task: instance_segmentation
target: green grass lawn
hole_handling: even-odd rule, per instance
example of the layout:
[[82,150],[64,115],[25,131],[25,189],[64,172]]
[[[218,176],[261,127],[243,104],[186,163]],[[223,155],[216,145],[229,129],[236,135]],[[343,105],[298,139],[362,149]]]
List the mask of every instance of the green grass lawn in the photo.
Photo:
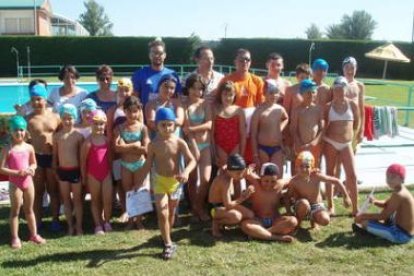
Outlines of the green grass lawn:
[[[149,217],[145,222],[148,230],[125,232],[122,225],[114,224],[115,232],[102,236],[93,236],[89,209],[86,209],[85,216],[89,218],[85,223],[86,234],[81,237],[67,237],[60,235],[41,232],[49,241],[45,246],[37,246],[24,242],[22,250],[14,251],[9,248],[9,233],[7,219],[9,209],[5,207],[0,208],[0,275],[165,275],[257,275],[321,275],[336,274],[381,275],[412,275],[414,268],[414,243],[406,245],[393,245],[375,238],[355,235],[351,232],[352,219],[346,216],[343,208],[339,207],[340,201],[337,202],[339,216],[333,219],[332,224],[316,232],[307,230],[309,223],[305,222],[302,229],[298,230],[297,239],[293,244],[286,244],[256,241],[250,241],[236,228],[225,231],[225,239],[218,241],[214,240],[209,233],[209,224],[190,224],[187,216],[183,216],[183,226],[174,229],[172,237],[179,245],[177,257],[167,263],[159,258],[162,244],[154,216]],[[27,229],[22,220],[21,238],[27,237]],[[389,194],[382,192],[375,195],[381,199]],[[367,194],[360,194],[361,198],[365,198]]]

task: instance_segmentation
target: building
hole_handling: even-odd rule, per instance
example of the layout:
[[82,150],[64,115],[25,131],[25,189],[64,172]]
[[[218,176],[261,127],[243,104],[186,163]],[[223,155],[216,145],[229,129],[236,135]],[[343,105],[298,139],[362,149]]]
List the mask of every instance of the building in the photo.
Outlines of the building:
[[77,22],[60,15],[53,14],[51,4],[49,0],[0,0],[0,35],[28,35],[51,36],[88,36],[89,34],[83,26]]

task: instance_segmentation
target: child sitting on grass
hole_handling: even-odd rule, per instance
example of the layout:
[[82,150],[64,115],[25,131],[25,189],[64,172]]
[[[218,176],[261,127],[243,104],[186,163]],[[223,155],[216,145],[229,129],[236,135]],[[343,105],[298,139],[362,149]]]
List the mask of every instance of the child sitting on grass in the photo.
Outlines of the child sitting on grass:
[[[373,197],[370,197],[370,202],[383,209],[380,213],[366,213],[358,214],[355,218],[355,222],[368,232],[374,235],[387,240],[393,243],[403,244],[412,241],[414,233],[414,198],[408,189],[403,185],[406,173],[405,167],[399,164],[394,164],[389,166],[386,172],[386,181],[388,185],[392,190],[392,195],[386,200],[378,200]],[[353,224],[353,230],[357,232],[361,230],[358,225]],[[379,221],[386,221],[389,223],[382,223]]]
[[10,216],[11,244],[12,249],[20,249],[22,245],[18,233],[20,208],[23,205],[25,215],[29,230],[31,235],[29,241],[38,244],[43,244],[47,242],[41,236],[37,234],[36,218],[33,210],[34,192],[33,177],[37,166],[36,162],[35,153],[33,147],[25,142],[27,123],[23,117],[19,116],[14,116],[9,121],[9,127],[12,138],[12,142],[10,146],[6,146],[2,151],[0,163],[0,172],[9,176],[10,203],[11,201]]

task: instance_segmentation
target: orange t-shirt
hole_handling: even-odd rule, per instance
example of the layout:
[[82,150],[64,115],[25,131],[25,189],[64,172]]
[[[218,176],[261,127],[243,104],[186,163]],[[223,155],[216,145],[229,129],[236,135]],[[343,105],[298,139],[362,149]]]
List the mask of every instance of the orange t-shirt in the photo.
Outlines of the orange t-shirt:
[[264,85],[262,78],[250,73],[248,73],[246,77],[240,77],[235,73],[227,75],[221,80],[221,83],[226,81],[230,81],[234,82],[236,93],[236,100],[235,104],[243,108],[253,107],[257,106],[264,101],[263,93],[263,89]]

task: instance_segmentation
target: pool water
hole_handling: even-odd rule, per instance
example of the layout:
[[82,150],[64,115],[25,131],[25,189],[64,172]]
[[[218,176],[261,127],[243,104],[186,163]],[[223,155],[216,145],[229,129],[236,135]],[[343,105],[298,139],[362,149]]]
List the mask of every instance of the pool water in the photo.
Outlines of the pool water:
[[[14,113],[15,111],[13,106],[16,104],[24,104],[30,99],[28,91],[28,83],[22,83],[20,84],[0,84],[0,113]],[[86,91],[91,92],[95,91],[99,88],[97,83],[79,83],[78,81],[77,86],[85,89]],[[52,91],[54,88],[62,86],[62,83],[50,83],[47,88],[48,92]],[[112,85],[111,89],[116,90],[116,85]]]

